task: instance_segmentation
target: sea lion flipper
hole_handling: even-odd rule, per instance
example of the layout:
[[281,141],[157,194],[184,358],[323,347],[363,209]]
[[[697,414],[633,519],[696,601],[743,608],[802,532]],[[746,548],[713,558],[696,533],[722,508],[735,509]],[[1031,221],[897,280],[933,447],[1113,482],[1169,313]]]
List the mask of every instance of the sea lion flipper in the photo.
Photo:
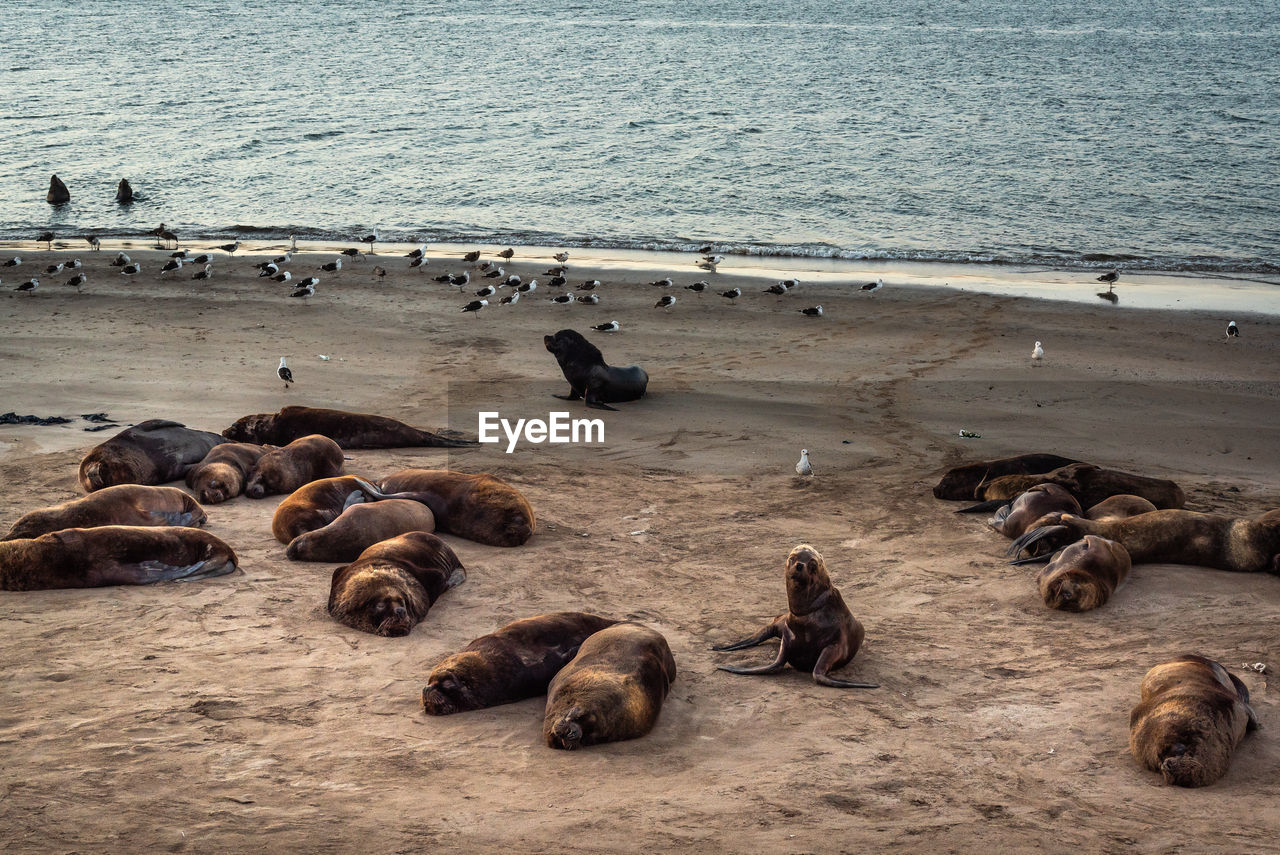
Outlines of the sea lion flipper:
[[114,584],[151,584],[156,582],[181,580],[192,581],[231,572],[235,569],[235,565],[228,562],[215,564],[207,568],[208,560],[203,560],[190,565],[171,565],[155,560],[148,560],[133,564],[119,564],[116,573],[111,574],[112,578],[119,578]]
[[848,653],[848,647],[843,642],[830,644],[822,650],[814,667],[812,675],[815,682],[821,685],[837,688],[879,688],[879,684],[861,683],[842,680],[830,676],[829,672],[838,663],[842,664],[852,658]]
[[715,651],[733,651],[756,646],[771,638],[778,637],[779,633],[777,621],[771,623],[754,635],[740,641],[722,645],[713,645],[711,649]]
[[736,674],[745,675],[764,675],[776,673],[784,669],[786,665],[785,659],[781,654],[775,661],[766,665],[751,667],[718,665],[716,669]]
[[1005,507],[1010,503],[1006,500],[994,499],[985,501],[956,510],[955,513],[959,514],[980,513],[985,513],[991,511],[996,511]]
[[571,393],[568,395],[553,395],[555,398],[568,401],[574,401],[581,400],[583,396],[576,390],[571,389]]
[[1012,542],[1006,553],[1007,557],[1016,558],[1024,551],[1033,545],[1043,543],[1044,547],[1048,547],[1047,551],[1037,550],[1037,554],[1041,556],[1055,551],[1066,543],[1060,541],[1060,535],[1072,535],[1072,531],[1067,525],[1056,525],[1035,528],[1023,534]]
[[466,574],[464,568],[458,568],[452,572],[446,581],[445,589],[447,590],[456,587],[466,580]]
[[863,683],[840,680],[825,674],[819,674],[815,671],[813,675],[814,681],[819,684],[830,687],[839,688],[873,689],[880,687],[880,684]]

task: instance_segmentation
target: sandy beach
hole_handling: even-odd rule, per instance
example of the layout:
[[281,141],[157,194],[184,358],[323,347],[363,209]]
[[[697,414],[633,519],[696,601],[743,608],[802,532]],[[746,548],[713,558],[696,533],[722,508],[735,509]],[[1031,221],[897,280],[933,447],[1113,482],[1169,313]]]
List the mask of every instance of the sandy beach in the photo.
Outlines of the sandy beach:
[[[159,417],[218,432],[241,416],[295,403],[388,415],[422,428],[476,433],[479,411],[542,419],[555,410],[605,421],[603,444],[352,451],[347,472],[380,477],[410,465],[493,472],[526,493],[538,514],[539,531],[525,547],[501,550],[446,536],[470,574],[407,638],[378,638],[336,624],[324,611],[333,564],[289,563],[269,527],[279,496],[210,506],[208,529],[237,549],[242,572],[200,583],[0,594],[0,654],[6,664],[0,725],[0,836],[8,852],[417,852],[437,844],[463,852],[1280,852],[1280,706],[1268,687],[1279,664],[1280,579],[1181,566],[1141,565],[1105,608],[1079,615],[1045,609],[1030,568],[1007,565],[1004,538],[930,493],[940,474],[959,463],[1042,450],[1179,482],[1191,509],[1252,517],[1280,503],[1280,307],[1270,285],[1167,277],[1118,283],[1119,306],[1097,300],[1096,272],[1031,274],[971,267],[824,269],[798,261],[788,269],[805,284],[783,297],[760,293],[773,271],[727,261],[715,275],[696,270],[693,255],[666,272],[642,258],[569,260],[569,285],[600,278],[599,306],[549,303],[549,250],[522,250],[505,268],[541,284],[516,305],[460,314],[467,297],[430,277],[467,268],[453,249],[416,271],[389,245],[331,275],[317,269],[333,252],[300,252],[287,269],[322,280],[313,299],[295,300],[252,268],[276,250],[216,259],[210,283],[192,282],[190,267],[160,278],[161,251],[129,247],[145,272],[128,280],[107,265],[115,252],[6,246],[23,266],[0,272],[0,411],[73,418],[66,426],[0,426],[0,531],[28,511],[79,496],[75,469],[86,451],[115,432],[87,433],[81,414],[106,412],[121,426]],[[657,725],[646,738],[566,753],[541,744],[542,699],[439,719],[424,716],[417,701],[426,671],[446,654],[514,619],[570,608],[635,619],[665,634],[680,670]],[[1217,658],[1248,685],[1263,729],[1245,739],[1225,779],[1201,791],[1166,787],[1127,751],[1129,713],[1148,668],[1184,651]],[[824,689],[803,673],[748,678],[714,670],[717,663],[767,662],[775,648],[713,654],[710,645],[744,637],[784,610],[783,561],[797,543],[816,546],[868,639],[841,677],[880,683],[870,691]],[[568,388],[541,337],[567,327],[583,332],[616,365],[641,364],[652,378],[645,399],[604,413],[552,398]],[[977,276],[1071,298],[1060,301],[942,285]],[[76,256],[90,277],[82,295],[41,270]],[[1143,308],[1143,290],[1181,289],[1176,308]],[[800,448],[808,448],[816,477],[793,474]],[[286,355],[297,383],[286,391],[274,371]],[[11,290],[33,274],[42,282],[33,294]],[[700,295],[680,287],[703,278],[713,286]],[[652,308],[663,292],[678,298],[669,311]],[[880,276],[887,285],[872,295],[857,289]],[[1226,310],[1214,296],[1247,291]],[[1034,341],[1044,342],[1043,365],[1029,359]],[[617,318],[617,334],[589,329]],[[646,284],[670,274],[670,291]],[[797,311],[821,303],[822,319]]]

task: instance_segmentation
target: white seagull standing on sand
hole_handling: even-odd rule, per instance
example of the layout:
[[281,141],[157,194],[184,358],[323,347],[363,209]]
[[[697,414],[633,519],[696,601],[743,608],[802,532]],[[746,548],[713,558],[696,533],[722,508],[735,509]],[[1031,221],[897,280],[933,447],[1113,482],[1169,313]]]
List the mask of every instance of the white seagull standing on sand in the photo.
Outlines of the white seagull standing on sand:
[[796,475],[813,477],[813,471],[808,457],[808,453],[807,449],[802,449],[800,459],[795,466]]
[[484,299],[479,300],[473,300],[461,309],[462,313],[471,312],[477,312],[488,305],[488,301]]
[[127,254],[120,251],[111,263],[111,266],[118,267],[122,267],[129,264],[131,260]]
[[192,280],[209,280],[212,276],[212,264],[207,263],[203,266],[203,270],[199,271],[193,275]]
[[1240,338],[1240,335],[1238,327],[1235,321],[1230,321],[1227,326],[1226,333],[1228,340],[1234,338]]
[[79,291],[87,282],[87,275],[84,273],[78,273],[69,279],[66,284],[69,286],[74,287]]
[[182,259],[178,258],[172,258],[164,264],[160,271],[161,275],[167,272],[176,271],[181,269],[184,263]]
[[707,281],[699,281],[692,284],[684,286],[685,290],[690,290],[699,293],[703,292],[708,286]]
[[672,306],[676,303],[676,298],[672,295],[667,294],[660,298],[655,304],[654,308],[668,308]]
[[314,277],[312,277],[298,284],[298,285],[290,295],[291,298],[300,298],[305,299],[315,295],[315,286],[319,281]]
[[291,370],[287,366],[285,357],[281,357],[277,372],[278,377],[285,382],[286,391],[294,381]]
[[32,292],[39,287],[39,283],[38,279],[33,277],[33,278],[18,285],[14,290],[19,291]]
[[1096,281],[1102,282],[1112,286],[1119,280],[1119,271],[1114,269],[1096,278]]
[[861,286],[860,290],[861,292],[872,293],[879,290],[885,286],[882,278],[878,278],[876,282],[872,283],[867,283]]
[[567,262],[569,255],[568,251],[563,251],[556,254],[552,257],[558,262],[563,263]]
[[10,267],[15,267],[19,266],[22,262],[20,257],[15,256],[5,261],[2,266],[7,268]]
[[609,322],[593,326],[593,329],[604,332],[616,332],[620,327],[619,321],[614,320],[609,321]]
[[412,259],[423,259],[426,253],[426,244],[420,244],[417,248],[404,255],[404,257]]
[[1031,356],[1033,361],[1038,364],[1044,359],[1044,351],[1040,341],[1036,341]]
[[100,251],[100,239],[95,236],[86,236],[84,239],[88,242],[92,249],[92,251]]
[[190,260],[190,263],[197,265],[210,264],[213,260],[213,256],[208,253],[203,253],[197,256],[196,256]]
[[732,289],[721,293],[721,296],[733,300],[739,297],[742,293],[740,288],[734,288]]

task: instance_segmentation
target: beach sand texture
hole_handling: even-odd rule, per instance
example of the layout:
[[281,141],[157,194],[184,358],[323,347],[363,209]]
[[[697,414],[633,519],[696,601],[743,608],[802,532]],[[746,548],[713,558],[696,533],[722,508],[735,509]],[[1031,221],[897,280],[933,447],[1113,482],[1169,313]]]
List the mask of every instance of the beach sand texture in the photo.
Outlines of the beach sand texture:
[[[330,254],[298,255],[293,276],[322,275],[316,296],[305,303],[252,270],[253,257],[218,258],[211,283],[158,279],[160,253],[130,250],[147,272],[125,281],[101,253],[80,252],[90,279],[82,296],[50,276],[34,294],[14,294],[8,272],[0,296],[0,408],[42,415],[106,412],[124,424],[160,417],[216,432],[240,416],[296,403],[386,414],[420,427],[475,431],[479,409],[528,419],[561,410],[605,421],[604,445],[351,451],[346,471],[380,477],[410,465],[493,472],[523,490],[539,513],[539,533],[522,549],[490,548],[447,536],[469,573],[407,638],[379,638],[340,626],[323,612],[333,565],[288,563],[269,526],[280,496],[210,506],[208,530],[236,548],[244,573],[192,584],[1,594],[0,833],[7,852],[138,851],[418,852],[442,844],[462,852],[1280,851],[1279,705],[1268,687],[1279,664],[1280,578],[1171,566],[1139,566],[1106,607],[1086,615],[1051,612],[1039,601],[1033,568],[1006,565],[1005,540],[930,491],[946,467],[973,460],[1044,450],[1180,482],[1192,509],[1252,516],[1280,505],[1280,318],[1212,312],[1136,311],[894,284],[869,297],[854,282],[770,297],[761,279],[675,270],[676,286],[707,277],[714,287],[700,296],[676,287],[672,310],[655,310],[657,271],[570,269],[569,283],[600,277],[600,306],[553,305],[545,283],[515,306],[459,314],[466,299],[429,276],[465,267],[456,257],[413,272],[390,250],[329,275],[315,270]],[[666,635],[680,670],[657,725],[648,737],[567,754],[541,744],[542,699],[443,718],[424,717],[417,698],[430,666],[474,638],[521,617],[570,608],[637,620]],[[1263,729],[1243,742],[1225,779],[1202,791],[1166,787],[1127,753],[1128,720],[1143,674],[1154,664],[1190,650],[1219,660],[1247,683]],[[788,550],[804,541],[817,547],[868,639],[840,678],[881,683],[879,690],[829,690],[796,672],[753,678],[714,671],[718,663],[768,662],[774,646],[721,655],[709,646],[747,636],[786,608],[782,572]],[[84,452],[114,432],[84,433],[80,421],[61,427],[0,427],[0,530],[27,511],[77,496],[76,467]],[[651,375],[648,397],[610,414],[553,399],[567,387],[541,336],[566,327],[582,331],[614,364],[640,363]],[[517,257],[507,270],[539,277],[552,261]],[[286,355],[297,383],[286,392],[273,371]],[[809,448],[815,478],[793,475],[800,448]],[[65,253],[22,252],[32,271]],[[596,334],[589,326],[617,318],[622,331]],[[738,285],[746,296],[732,304],[715,293]],[[807,319],[797,310],[820,302],[827,316]],[[1229,319],[1241,324],[1240,341],[1223,336]],[[1029,359],[1034,341],[1044,341],[1043,365]]]

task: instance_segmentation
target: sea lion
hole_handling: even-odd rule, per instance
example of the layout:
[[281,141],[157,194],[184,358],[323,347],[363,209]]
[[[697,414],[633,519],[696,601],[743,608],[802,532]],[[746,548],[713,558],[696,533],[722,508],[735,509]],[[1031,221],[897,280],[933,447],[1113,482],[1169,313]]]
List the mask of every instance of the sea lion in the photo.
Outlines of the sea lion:
[[[1027,532],[1011,544],[1008,554],[1016,559],[1014,563],[1032,563],[1043,560],[1045,555],[1090,534],[1118,542],[1127,550],[1134,564],[1161,563],[1194,565],[1237,572],[1266,572],[1280,574],[1280,510],[1274,510],[1252,520],[1174,509],[1163,509],[1120,519],[1094,521],[1070,514],[1051,514],[1041,520],[1043,525]],[[1025,550],[1031,558],[1015,558]]]
[[831,677],[830,672],[840,668],[853,659],[864,639],[864,627],[852,615],[828,575],[823,557],[811,546],[803,543],[792,550],[787,558],[785,574],[789,612],[779,616],[755,635],[738,642],[712,647],[717,651],[739,650],[758,645],[776,636],[782,640],[775,661],[767,665],[748,667],[719,665],[718,669],[737,674],[773,674],[790,664],[796,670],[812,673],[814,681],[822,685],[841,688],[877,688],[878,684],[850,682]]
[[317,480],[296,490],[275,509],[272,521],[273,535],[282,543],[287,545],[296,537],[327,525],[337,518],[346,508],[358,503],[382,500],[389,497],[373,485],[369,479],[354,475]]
[[390,418],[376,415],[300,406],[286,406],[277,413],[265,413],[244,416],[222,432],[229,440],[273,444],[283,446],[297,439],[314,434],[320,434],[333,440],[343,449],[414,447],[461,447],[475,445],[473,441],[420,430]]
[[1154,667],[1145,675],[1140,688],[1140,700],[1131,713],[1129,745],[1133,756],[1148,770],[1160,772],[1166,783],[1187,787],[1208,786],[1226,774],[1234,749],[1247,733],[1259,728],[1246,686],[1216,661],[1194,654],[1186,654]]
[[18,591],[148,584],[159,581],[183,579],[188,581],[226,574],[236,570],[237,560],[234,551],[218,538],[203,530],[185,527],[112,526],[63,529],[34,538],[0,541],[0,589]]
[[1011,539],[1018,537],[1033,524],[1048,513],[1056,511],[1080,513],[1081,507],[1074,497],[1064,488],[1055,484],[1038,484],[1018,495],[1012,502],[1001,507],[987,523],[996,531]]
[[1035,453],[994,460],[972,463],[950,469],[932,490],[936,498],[946,500],[971,500],[975,498],[975,491],[979,484],[998,477],[1014,474],[1032,474],[1050,471],[1080,461],[1052,454]]
[[1131,568],[1131,556],[1120,543],[1092,535],[1088,535],[1056,552],[1050,562],[1039,574],[1037,580],[1043,601],[1050,608],[1067,611],[1084,612],[1103,606],[1127,578]]
[[1108,498],[1099,503],[1088,508],[1083,514],[1091,520],[1099,521],[1104,520],[1118,520],[1157,510],[1156,506],[1148,500],[1139,496],[1120,494]]
[[18,519],[3,540],[30,539],[50,532],[71,528],[89,528],[112,525],[123,526],[202,526],[207,519],[206,511],[190,496],[178,488],[126,484],[106,488],[88,495],[50,507],[30,512]]
[[533,535],[536,525],[534,512],[528,500],[514,487],[488,473],[471,474],[445,470],[405,469],[381,480],[377,485],[380,490],[401,498],[413,498],[427,504],[435,515],[438,530],[483,544],[510,547],[522,545]]
[[601,351],[574,330],[566,329],[544,337],[544,346],[556,359],[566,380],[571,384],[570,394],[553,396],[565,400],[585,400],[586,406],[606,410],[617,410],[607,404],[636,400],[646,393],[648,374],[637,365],[621,368],[610,366],[605,362]]
[[261,455],[248,477],[244,493],[250,498],[258,499],[270,494],[291,493],[304,485],[316,480],[338,476],[342,472],[344,457],[342,448],[330,438],[316,433],[296,440],[281,448],[274,448]]
[[1168,480],[1151,478],[1103,468],[1088,463],[1074,463],[1040,475],[1007,475],[989,480],[979,485],[975,492],[976,498],[986,500],[1007,500],[1040,483],[1052,483],[1063,487],[1075,497],[1082,507],[1089,507],[1113,496],[1123,494],[1134,495],[1147,499],[1160,509],[1174,509],[1183,507],[1186,495],[1177,484]]
[[221,435],[190,429],[175,421],[152,419],[126,429],[92,449],[80,463],[79,482],[86,492],[126,483],[157,485],[182,479],[191,466],[201,461],[215,445],[225,442]]
[[635,623],[622,622],[598,631],[583,641],[576,656],[550,681],[543,725],[544,739],[550,747],[571,750],[587,745],[638,738],[649,732],[655,724],[670,685],[676,677],[676,666],[668,644],[660,633]]
[[261,456],[268,451],[266,447],[250,443],[223,442],[212,448],[204,458],[187,472],[185,482],[196,494],[202,503],[217,504],[241,495],[250,472]]
[[575,657],[586,638],[614,624],[615,620],[581,612],[558,612],[519,620],[472,641],[463,650],[444,659],[431,670],[421,696],[422,708],[429,715],[446,715],[510,703],[545,693],[552,678]]
[[295,537],[287,546],[286,557],[295,561],[356,561],[365,549],[382,541],[410,532],[433,532],[436,521],[429,507],[419,502],[401,499],[387,499],[368,503],[353,504],[327,525]]
[[354,562],[338,568],[333,573],[327,611],[338,621],[358,630],[389,637],[408,635],[414,626],[425,618],[430,608],[443,592],[462,583],[466,577],[464,568],[452,549],[434,534],[414,531],[376,543],[363,550]]

